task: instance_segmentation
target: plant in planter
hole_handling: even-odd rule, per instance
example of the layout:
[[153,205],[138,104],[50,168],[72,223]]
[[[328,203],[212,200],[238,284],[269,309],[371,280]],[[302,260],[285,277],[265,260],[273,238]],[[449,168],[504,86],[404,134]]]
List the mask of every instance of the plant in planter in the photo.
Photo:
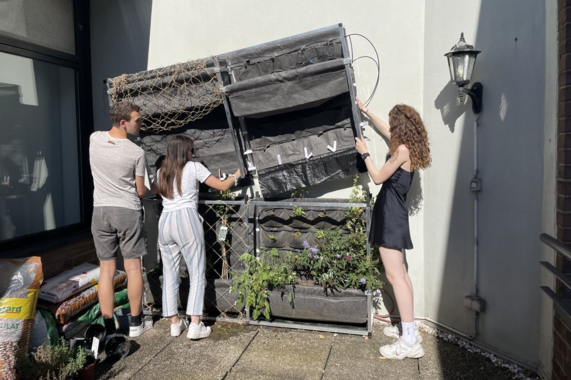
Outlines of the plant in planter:
[[[301,206],[294,206],[293,213],[291,217],[303,217],[306,215],[304,211]],[[299,190],[299,197],[302,201],[308,192],[308,190],[304,188],[303,188]],[[295,203],[296,199],[297,201],[297,191],[293,191],[295,192],[292,192],[291,197]]]
[[[252,308],[253,318],[257,319],[260,315],[264,315],[266,319],[270,319],[270,307],[268,295],[271,290],[278,289],[283,289],[285,285],[293,285],[296,279],[296,274],[292,268],[291,254],[287,254],[282,257],[279,253],[275,248],[267,251],[262,250],[259,259],[247,253],[243,254],[239,259],[247,264],[247,269],[239,274],[237,273],[233,275],[234,282],[230,291],[238,291],[238,304],[245,304],[245,308]],[[293,303],[293,288],[288,295],[288,301]]]
[[317,234],[319,242],[318,246],[311,247],[308,242],[304,242],[305,249],[299,254],[295,256],[295,261],[300,268],[304,268],[306,277],[312,278],[318,284],[327,289],[342,290],[349,288],[365,290],[380,289],[383,285],[379,278],[380,273],[376,262],[370,259],[359,245],[361,240],[360,236],[345,235],[339,230],[324,230]]
[[78,372],[84,368],[87,356],[85,351],[82,347],[70,349],[62,337],[61,342],[53,346],[48,342],[46,342],[37,348],[35,352],[28,354],[26,350],[19,350],[16,355],[16,361],[15,368],[18,379],[65,380],[72,379]]
[[[299,268],[304,268],[306,277],[313,278],[316,283],[326,288],[341,290],[349,288],[368,290],[381,289],[383,285],[379,278],[381,268],[378,254],[368,258],[366,251],[367,238],[366,233],[366,224],[363,218],[364,209],[360,207],[351,207],[345,211],[346,225],[346,233],[341,230],[321,230],[316,232],[316,237],[318,241],[318,245],[311,247],[307,241],[303,242],[304,248],[303,252],[295,257]],[[350,203],[364,203],[368,202],[368,196],[357,183],[357,175],[353,180],[353,184],[350,199]]]

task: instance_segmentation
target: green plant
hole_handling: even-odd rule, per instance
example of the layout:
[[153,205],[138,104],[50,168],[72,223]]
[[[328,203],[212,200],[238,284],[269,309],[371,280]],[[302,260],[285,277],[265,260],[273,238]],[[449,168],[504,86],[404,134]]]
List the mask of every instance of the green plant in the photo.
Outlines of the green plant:
[[[306,215],[301,206],[294,206],[293,213],[292,217],[302,217]],[[306,194],[307,195],[309,191],[305,188],[303,188],[299,190],[299,199],[303,200]],[[296,199],[297,200],[298,195],[297,190],[292,192],[291,197],[295,203]]]
[[303,210],[301,206],[296,206],[294,207],[293,216],[296,217],[301,217],[305,216],[305,212]]
[[268,235],[268,236],[270,239],[271,240],[274,242],[276,241],[276,237],[273,235]]
[[292,235],[294,238],[300,237],[298,236],[301,236],[301,232],[299,231],[294,232]]
[[[230,291],[238,292],[238,304],[245,304],[245,308],[252,308],[253,318],[256,319],[262,314],[269,320],[270,316],[269,291],[276,289],[284,289],[284,285],[294,285],[296,278],[296,274],[293,270],[292,263],[291,254],[280,255],[276,248],[267,251],[262,249],[259,259],[245,252],[239,259],[247,265],[247,269],[240,274],[236,273],[233,277],[234,281]],[[288,294],[288,301],[293,303],[293,288]]]
[[326,288],[340,290],[351,288],[366,290],[381,289],[383,284],[379,277],[378,261],[374,260],[366,255],[366,250],[362,246],[362,238],[351,237],[351,235],[344,235],[341,230],[325,230],[320,234],[319,245],[311,247],[308,242],[304,241],[304,251],[296,256],[296,263],[305,269],[307,275],[320,285]]
[[86,362],[86,351],[82,348],[78,348],[70,349],[62,338],[61,342],[53,346],[46,342],[39,346],[35,352],[29,354],[24,350],[19,350],[16,355],[16,362],[15,367],[18,379],[62,380],[69,379],[80,371],[84,366]]
[[[378,253],[367,257],[366,244],[367,246],[366,223],[363,217],[364,209],[360,207],[351,207],[345,211],[346,231],[338,230],[320,230],[315,233],[319,244],[312,247],[307,241],[303,242],[304,248],[303,252],[296,256],[296,263],[300,269],[305,270],[305,274],[323,287],[339,290],[350,288],[355,288],[365,290],[381,289],[383,284],[379,277],[382,268]],[[366,192],[357,183],[358,177],[354,177],[350,199],[350,203],[365,203],[369,200]]]

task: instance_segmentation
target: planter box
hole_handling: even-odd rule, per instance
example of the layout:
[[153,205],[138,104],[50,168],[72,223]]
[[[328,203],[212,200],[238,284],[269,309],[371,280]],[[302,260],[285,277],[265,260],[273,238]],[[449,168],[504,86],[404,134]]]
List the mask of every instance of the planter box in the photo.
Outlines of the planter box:
[[[206,279],[207,282],[205,294],[204,309],[211,312],[238,313],[243,311],[243,308],[235,305],[238,296],[237,292],[230,293],[230,288],[232,284],[232,280],[214,279]],[[184,302],[186,305],[186,300]]]
[[270,301],[271,313],[272,317],[300,320],[357,324],[366,323],[368,319],[367,298],[363,291],[352,289],[347,289],[340,292],[334,292],[330,291],[326,294],[322,287],[314,286],[304,286],[296,285],[293,306],[287,300],[291,286],[287,286],[284,292],[280,291],[272,291],[269,296]]

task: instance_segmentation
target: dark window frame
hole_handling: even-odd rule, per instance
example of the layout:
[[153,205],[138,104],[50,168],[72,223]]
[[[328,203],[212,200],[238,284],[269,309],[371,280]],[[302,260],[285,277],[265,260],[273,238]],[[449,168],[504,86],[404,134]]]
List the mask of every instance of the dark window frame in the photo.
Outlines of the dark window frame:
[[62,52],[6,36],[0,35],[0,52],[6,53],[41,61],[73,69],[75,74],[76,118],[77,132],[80,206],[80,223],[59,227],[53,230],[37,232],[5,241],[0,241],[0,257],[19,257],[17,250],[24,252],[32,246],[48,244],[50,240],[59,240],[89,231],[93,199],[93,181],[90,173],[89,158],[89,137],[94,130],[91,81],[90,30],[90,0],[73,0],[74,11],[75,55]]

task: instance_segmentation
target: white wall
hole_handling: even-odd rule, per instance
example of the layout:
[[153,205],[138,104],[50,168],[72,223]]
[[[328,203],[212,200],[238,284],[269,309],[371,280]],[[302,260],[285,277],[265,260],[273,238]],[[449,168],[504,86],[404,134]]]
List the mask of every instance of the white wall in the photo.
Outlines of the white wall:
[[473,116],[470,99],[466,105],[456,105],[455,87],[450,84],[446,61],[443,56],[458,39],[460,32],[465,32],[466,40],[481,50],[473,76],[484,85],[484,101],[479,132],[479,165],[483,188],[479,196],[479,244],[478,279],[480,294],[487,302],[488,310],[479,317],[477,342],[533,367],[537,365],[539,344],[540,272],[538,263],[542,249],[539,239],[542,228],[544,166],[548,167],[553,180],[553,156],[544,156],[544,120],[546,83],[546,12],[544,3],[535,1],[493,1],[441,0],[427,3],[425,26],[424,118],[429,130],[433,155],[433,167],[426,172],[425,203],[425,290],[426,316],[468,334],[474,331],[474,316],[463,304],[464,295],[473,294],[473,196],[469,189],[469,182],[473,174]]

